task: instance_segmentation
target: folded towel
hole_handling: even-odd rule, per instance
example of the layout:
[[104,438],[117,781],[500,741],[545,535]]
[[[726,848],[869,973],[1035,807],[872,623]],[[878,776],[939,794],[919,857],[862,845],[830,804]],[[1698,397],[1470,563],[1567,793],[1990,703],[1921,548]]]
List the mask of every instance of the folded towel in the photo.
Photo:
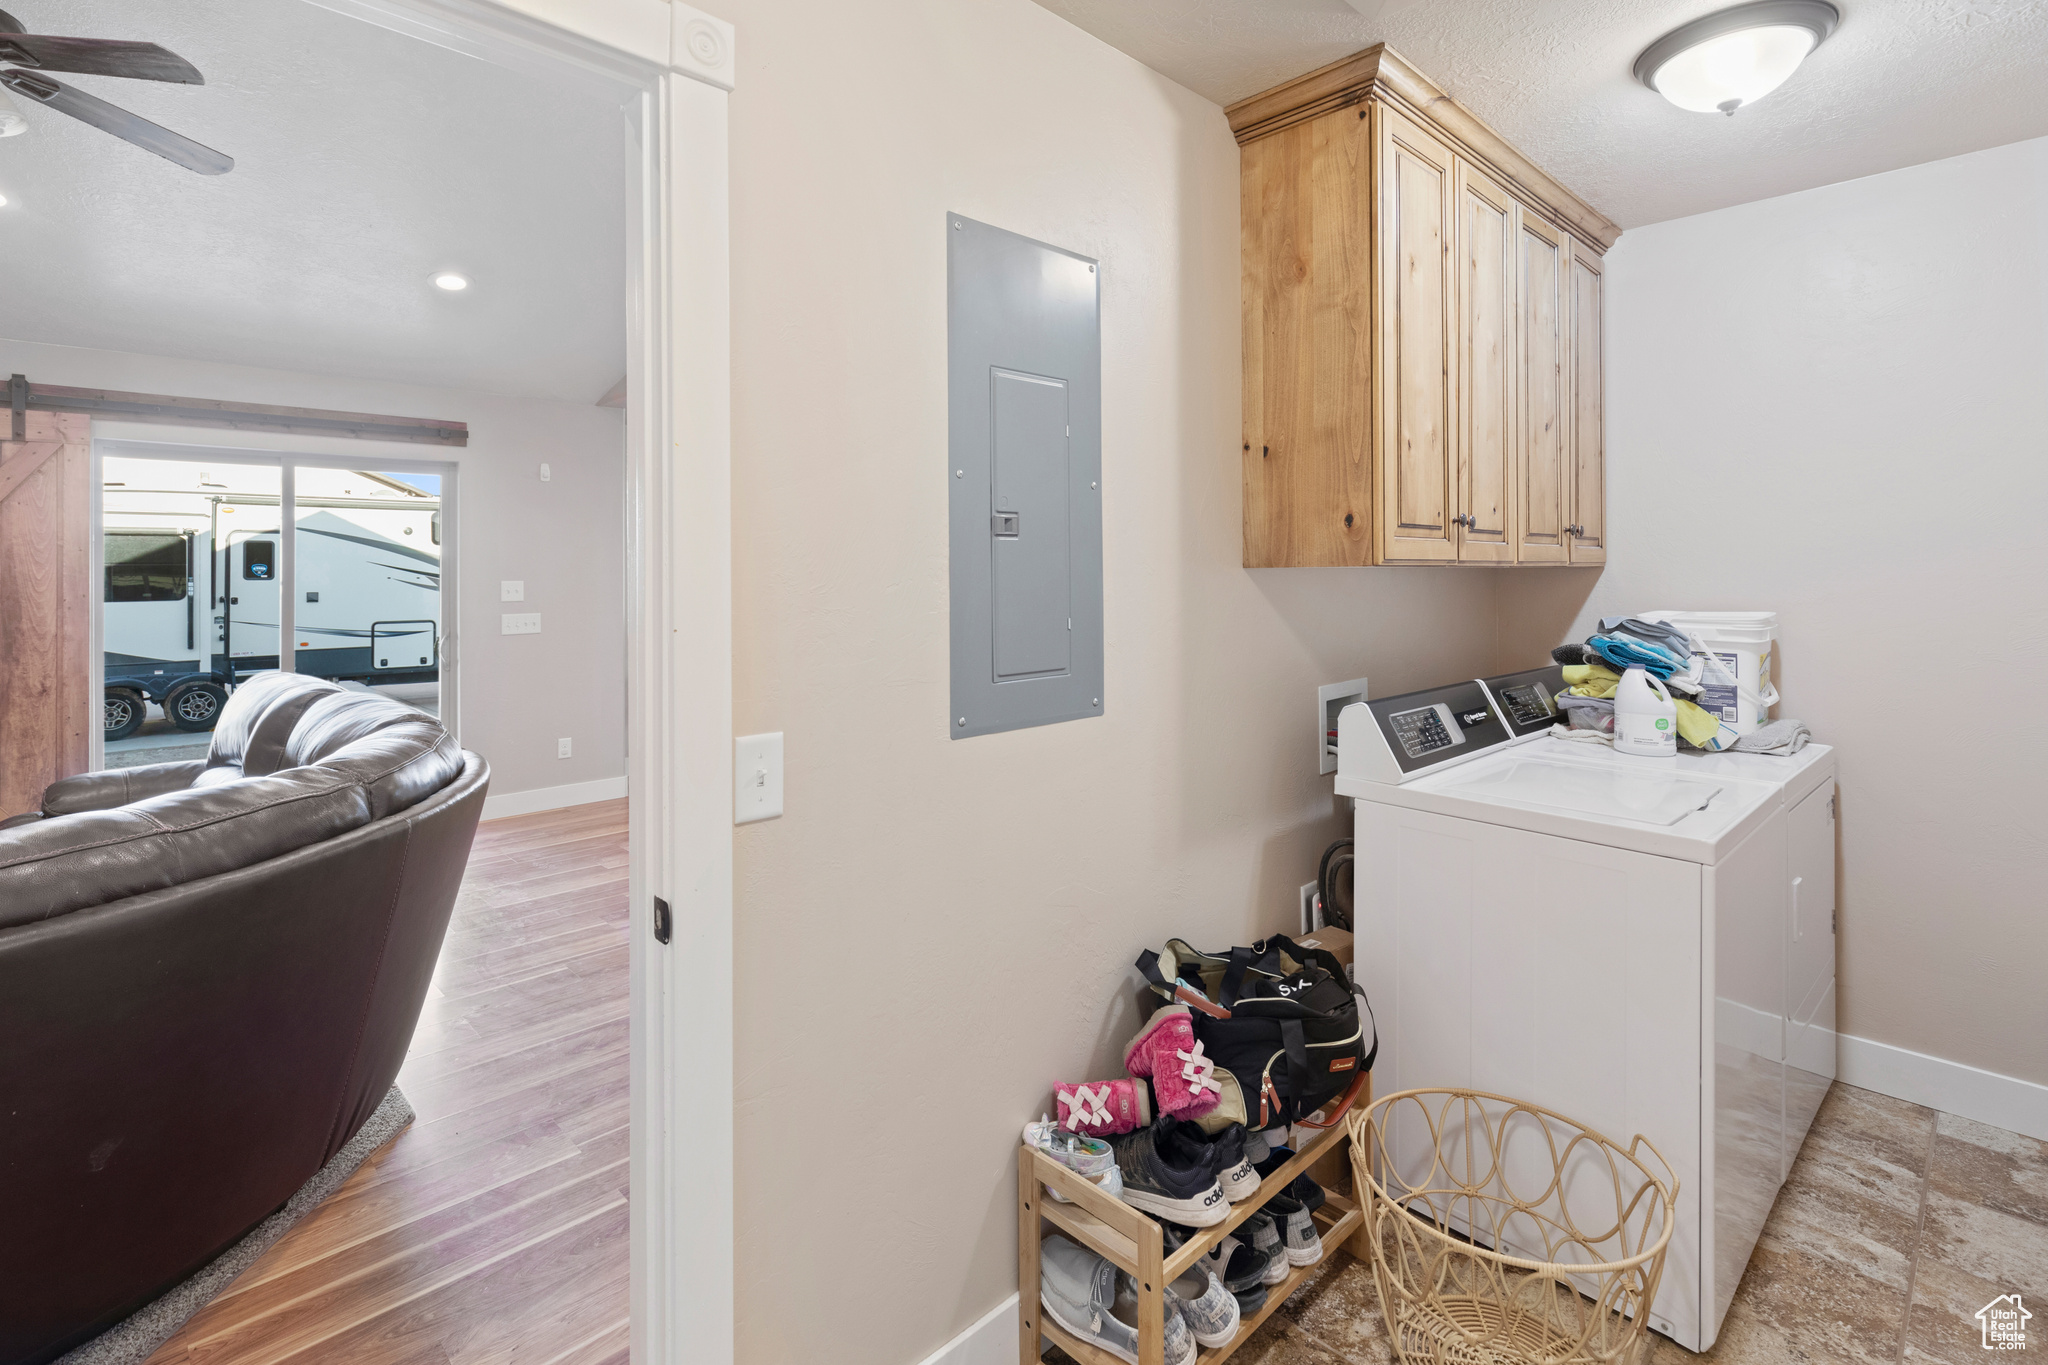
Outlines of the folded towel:
[[1767,753],[1788,756],[1798,753],[1812,738],[1810,729],[1804,722],[1794,719],[1785,719],[1767,723],[1740,738],[1733,747],[1737,752]]
[[1630,667],[1641,667],[1661,680],[1686,672],[1689,659],[1674,654],[1659,646],[1635,640],[1625,636],[1595,635],[1586,641],[1587,650],[1597,654],[1615,669],[1624,670]]

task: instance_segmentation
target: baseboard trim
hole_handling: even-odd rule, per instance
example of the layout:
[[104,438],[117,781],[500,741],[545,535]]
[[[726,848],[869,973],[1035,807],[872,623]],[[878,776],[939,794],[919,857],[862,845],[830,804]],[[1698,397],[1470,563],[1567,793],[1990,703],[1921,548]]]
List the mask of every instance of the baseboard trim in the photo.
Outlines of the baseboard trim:
[[1013,1292],[988,1313],[925,1359],[920,1365],[1015,1365],[1017,1353],[1019,1295]]
[[602,801],[624,798],[627,794],[627,777],[619,776],[577,783],[488,796],[480,819],[488,820],[528,814]]
[[1842,1082],[2048,1141],[2048,1086],[1843,1033],[1839,1038],[1838,1077]]

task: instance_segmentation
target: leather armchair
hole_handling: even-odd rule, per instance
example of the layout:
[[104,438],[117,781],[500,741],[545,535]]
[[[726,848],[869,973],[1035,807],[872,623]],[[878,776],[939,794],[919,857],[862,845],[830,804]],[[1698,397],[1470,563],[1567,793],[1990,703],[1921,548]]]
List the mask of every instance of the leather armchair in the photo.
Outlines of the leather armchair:
[[458,749],[436,721],[388,699],[285,673],[246,682],[227,703],[206,760],[82,775],[51,784],[37,819],[0,829],[0,1211],[0,1365],[46,1362],[127,1315],[209,1262],[280,1206],[357,1132],[395,1080],[424,1002],[489,783],[484,760]]

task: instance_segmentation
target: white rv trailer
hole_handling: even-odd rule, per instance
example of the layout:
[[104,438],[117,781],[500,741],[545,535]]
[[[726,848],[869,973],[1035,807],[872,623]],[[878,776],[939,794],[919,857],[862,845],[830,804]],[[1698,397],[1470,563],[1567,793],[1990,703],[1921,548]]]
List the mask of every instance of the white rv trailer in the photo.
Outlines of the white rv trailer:
[[[279,608],[283,555],[276,470],[110,457],[103,463],[105,734],[111,740],[133,733],[145,720],[144,700],[155,701],[182,730],[209,731],[230,688],[250,673],[280,667]],[[387,475],[299,466],[295,474],[296,531],[294,668],[314,676],[385,683],[439,681],[441,499]]]

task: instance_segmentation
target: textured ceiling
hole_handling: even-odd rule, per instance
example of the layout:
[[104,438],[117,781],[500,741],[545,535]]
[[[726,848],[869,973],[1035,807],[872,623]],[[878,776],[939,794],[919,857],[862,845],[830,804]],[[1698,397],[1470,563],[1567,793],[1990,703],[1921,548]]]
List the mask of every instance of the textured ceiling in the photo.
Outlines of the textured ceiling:
[[[32,32],[158,41],[196,64],[208,84],[193,87],[80,75],[63,79],[235,157],[231,173],[205,178],[17,96],[30,130],[0,144],[0,336],[595,403],[625,370],[623,137],[617,98],[601,86],[527,76],[297,0],[0,0]],[[475,281],[463,295],[433,289],[429,276],[452,268]]]
[[1384,40],[1559,180],[1626,229],[2048,134],[2048,0],[1839,0],[1841,27],[1780,90],[1731,118],[1680,111],[1633,80],[1630,67],[1641,50],[1669,29],[1727,6],[1728,0],[1354,0],[1038,0],[1041,4],[1197,93],[1226,104]]

